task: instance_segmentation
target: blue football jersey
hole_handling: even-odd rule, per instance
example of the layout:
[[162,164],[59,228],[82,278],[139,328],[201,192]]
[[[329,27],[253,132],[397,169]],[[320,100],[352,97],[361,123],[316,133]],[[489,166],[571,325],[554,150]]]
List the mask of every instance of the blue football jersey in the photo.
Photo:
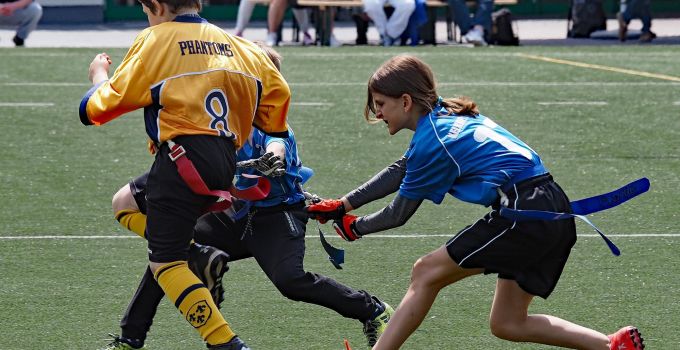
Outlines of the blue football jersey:
[[474,117],[453,115],[446,115],[446,110],[441,107],[420,119],[406,154],[406,173],[399,190],[400,195],[413,200],[429,199],[437,204],[441,203],[446,192],[463,201],[489,206],[498,198],[497,190],[516,174],[541,164],[541,159],[529,146],[490,119],[482,115]]
[[[268,177],[271,183],[271,189],[269,195],[264,199],[253,203],[252,205],[262,207],[267,207],[282,204],[293,204],[304,200],[304,196],[302,192],[300,184],[304,179],[300,174],[302,163],[298,156],[297,147],[293,131],[288,127],[289,138],[280,138],[267,135],[258,129],[254,128],[251,136],[237,154],[237,161],[241,161],[258,158],[265,154],[267,146],[273,142],[278,142],[284,145],[286,150],[286,174],[278,177]],[[254,169],[237,169],[236,176],[236,188],[245,188],[254,185],[255,181],[240,175],[244,173],[256,175],[262,175]]]

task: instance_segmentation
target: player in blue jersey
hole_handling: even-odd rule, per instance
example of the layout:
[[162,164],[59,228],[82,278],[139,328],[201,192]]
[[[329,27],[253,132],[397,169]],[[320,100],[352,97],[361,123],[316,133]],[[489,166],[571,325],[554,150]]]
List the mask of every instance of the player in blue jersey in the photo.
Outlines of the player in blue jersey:
[[[250,187],[254,180],[247,175],[266,175],[271,183],[271,190],[266,198],[253,202],[236,201],[231,209],[224,212],[206,214],[199,219],[194,229],[195,243],[190,250],[189,267],[207,285],[218,307],[222,299],[221,278],[226,269],[225,255],[232,261],[253,257],[267,276],[281,293],[289,299],[315,304],[329,308],[343,316],[361,321],[370,347],[374,345],[378,337],[384,330],[393,311],[391,307],[365,291],[352,289],[330,278],[304,270],[305,238],[307,215],[303,210],[305,198],[301,185],[304,177],[302,163],[298,155],[297,145],[293,131],[289,127],[287,139],[267,135],[258,129],[254,130],[237,154],[236,188]],[[116,336],[106,350],[121,349],[125,350],[142,349],[158,305],[164,294],[148,270],[145,274],[121,322],[122,336]],[[115,216],[124,227],[144,237],[146,222],[146,173],[120,189],[113,198]],[[260,46],[279,70],[281,56],[270,47]]]
[[[240,162],[236,177],[236,188],[252,187],[254,179],[243,176],[266,174],[271,183],[271,190],[266,198],[253,202],[236,201],[229,211],[207,214],[199,219],[194,231],[195,242],[192,246],[189,266],[203,281],[210,280],[209,288],[217,305],[221,303],[221,289],[214,283],[221,283],[221,274],[201,272],[211,270],[226,271],[226,267],[216,266],[220,261],[227,262],[221,257],[226,253],[231,261],[253,257],[267,276],[281,293],[289,299],[315,304],[330,308],[345,317],[356,319],[364,324],[364,331],[370,346],[374,345],[378,337],[384,330],[393,311],[390,306],[365,291],[352,289],[328,277],[305,271],[303,266],[307,215],[304,211],[305,196],[300,184],[303,180],[302,165],[297,153],[297,147],[293,132],[289,129],[288,139],[269,136],[255,128],[252,135],[236,155]],[[148,270],[121,321],[122,335],[116,337],[106,349],[142,349],[158,305],[164,294]],[[135,203],[127,209],[145,215],[146,173],[119,190],[114,199],[114,203]],[[284,167],[273,166],[273,159],[283,159]],[[143,234],[143,224],[140,228]]]
[[[636,327],[626,327],[609,336],[553,316],[528,314],[528,308],[535,295],[546,299],[555,288],[576,238],[574,219],[550,221],[532,221],[514,222],[498,214],[501,207],[561,212],[571,212],[569,199],[547,171],[540,158],[530,147],[490,119],[480,114],[475,103],[467,98],[440,98],[436,91],[433,73],[428,65],[413,56],[396,56],[383,64],[369,79],[365,117],[370,121],[384,121],[391,136],[403,129],[414,130],[413,138],[403,157],[339,200],[325,200],[306,208],[310,217],[323,221],[332,219],[336,230],[345,240],[353,241],[371,233],[401,226],[413,215],[424,199],[440,204],[447,193],[463,201],[491,207],[491,211],[481,219],[459,232],[443,246],[417,260],[413,267],[410,286],[386,330],[372,349],[398,349],[420,325],[441,289],[466,277],[483,273],[496,273],[498,277],[490,318],[491,331],[497,337],[517,342],[529,342],[581,349],[642,349],[642,339]],[[388,206],[375,213],[359,217],[345,213],[395,192],[396,196]]]

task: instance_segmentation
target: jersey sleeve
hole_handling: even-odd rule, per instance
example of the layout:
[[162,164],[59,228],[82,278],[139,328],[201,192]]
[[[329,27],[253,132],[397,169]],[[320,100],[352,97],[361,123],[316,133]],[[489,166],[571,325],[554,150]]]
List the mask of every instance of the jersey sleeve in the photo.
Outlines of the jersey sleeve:
[[284,159],[287,171],[290,171],[292,166],[295,164],[295,159],[292,159],[297,156],[293,154],[293,147],[292,142],[290,138],[285,138],[274,136],[269,135],[265,135],[265,148],[266,148],[273,143],[278,143],[283,145],[285,150],[285,159]]
[[263,68],[261,76],[262,81],[260,102],[254,118],[253,124],[262,131],[269,135],[281,137],[287,137],[287,117],[291,95],[290,89],[287,83],[281,74],[267,57],[263,57]]
[[458,167],[443,145],[437,143],[435,144],[418,144],[412,145],[406,153],[406,174],[400,186],[399,194],[404,197],[413,200],[420,200],[427,199],[439,205],[459,175]]
[[79,114],[82,123],[88,125],[94,124],[98,125],[103,124],[125,113],[148,106],[152,103],[150,92],[151,83],[146,76],[141,57],[146,33],[142,32],[137,38],[120,65],[109,80],[93,87],[86,93],[81,102]]

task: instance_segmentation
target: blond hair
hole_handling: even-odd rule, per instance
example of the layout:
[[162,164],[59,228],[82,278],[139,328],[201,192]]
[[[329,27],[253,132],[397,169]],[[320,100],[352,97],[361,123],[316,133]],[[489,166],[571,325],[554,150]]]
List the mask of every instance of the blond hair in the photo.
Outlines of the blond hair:
[[441,99],[436,91],[436,84],[432,70],[426,63],[416,57],[409,55],[399,55],[390,59],[381,65],[368,80],[367,100],[364,112],[364,116],[368,122],[374,122],[375,108],[372,93],[378,93],[395,99],[405,94],[409,95],[417,107],[424,113],[430,113],[437,104],[445,107],[449,114],[475,116],[480,113],[473,99],[463,96]]
[[281,63],[283,59],[280,53],[278,52],[273,48],[260,41],[255,41],[255,42],[264,52],[272,62],[279,72],[280,70],[281,72]]
[[[168,5],[170,10],[173,14],[177,14],[180,9],[190,8],[194,8],[200,12],[202,8],[201,0],[156,0],[160,3],[164,3]],[[143,4],[150,9],[153,14],[156,14],[157,10],[153,3],[149,0],[139,0],[139,2]]]

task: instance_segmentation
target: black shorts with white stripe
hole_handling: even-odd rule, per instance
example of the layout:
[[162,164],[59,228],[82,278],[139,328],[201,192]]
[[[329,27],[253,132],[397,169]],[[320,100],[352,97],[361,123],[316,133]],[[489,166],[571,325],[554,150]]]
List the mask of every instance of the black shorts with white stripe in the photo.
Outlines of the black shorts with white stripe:
[[[514,222],[499,215],[500,203],[492,204],[492,211],[472,225],[465,228],[447,242],[446,247],[449,254],[458,265],[464,268],[483,268],[486,274],[497,273],[500,278],[515,280],[527,293],[545,298],[549,296],[557,284],[572,248],[576,241],[576,232],[574,220],[570,219],[551,221],[536,221]],[[548,174],[532,178],[515,185],[507,194],[510,208],[559,212],[571,212],[569,200],[558,184]]]

